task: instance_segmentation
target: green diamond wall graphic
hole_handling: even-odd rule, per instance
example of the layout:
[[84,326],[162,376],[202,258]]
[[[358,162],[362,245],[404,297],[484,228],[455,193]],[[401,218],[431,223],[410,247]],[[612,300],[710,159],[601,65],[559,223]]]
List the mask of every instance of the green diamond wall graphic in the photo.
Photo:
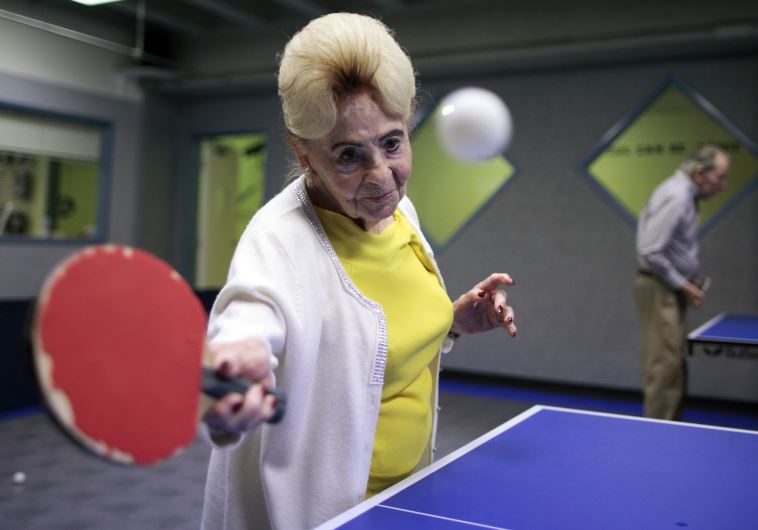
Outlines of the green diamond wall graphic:
[[607,133],[586,165],[587,175],[612,199],[625,217],[635,224],[646,201],[656,186],[673,173],[684,159],[706,143],[719,145],[731,155],[731,168],[726,187],[720,194],[701,204],[700,215],[701,229],[708,227],[726,210],[753,187],[758,179],[758,149],[704,98],[677,79],[669,79],[650,97],[640,110],[631,114]]
[[440,108],[436,109],[417,126],[412,136],[413,162],[412,174],[408,183],[407,192],[417,210],[425,234],[434,248],[441,248],[451,241],[455,236],[513,176],[514,168],[505,157],[500,156],[478,163],[467,163],[454,158],[445,151],[438,139],[435,128],[435,120]]

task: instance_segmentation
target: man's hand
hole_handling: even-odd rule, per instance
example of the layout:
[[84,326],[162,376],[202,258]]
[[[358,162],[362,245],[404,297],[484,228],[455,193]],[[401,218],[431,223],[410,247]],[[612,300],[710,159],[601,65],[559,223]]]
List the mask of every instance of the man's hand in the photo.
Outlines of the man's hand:
[[694,307],[700,307],[704,301],[705,293],[698,286],[691,282],[687,281],[682,287],[681,291],[682,291],[688,304]]

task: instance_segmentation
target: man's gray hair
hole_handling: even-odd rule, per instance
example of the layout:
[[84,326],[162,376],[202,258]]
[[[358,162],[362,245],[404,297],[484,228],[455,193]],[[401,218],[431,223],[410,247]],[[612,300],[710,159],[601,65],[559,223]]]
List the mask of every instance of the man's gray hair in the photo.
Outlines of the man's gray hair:
[[696,168],[700,167],[706,172],[715,168],[717,155],[721,153],[728,157],[727,153],[722,149],[717,146],[710,144],[705,144],[700,149],[685,160],[680,166],[680,170],[689,175],[693,173]]

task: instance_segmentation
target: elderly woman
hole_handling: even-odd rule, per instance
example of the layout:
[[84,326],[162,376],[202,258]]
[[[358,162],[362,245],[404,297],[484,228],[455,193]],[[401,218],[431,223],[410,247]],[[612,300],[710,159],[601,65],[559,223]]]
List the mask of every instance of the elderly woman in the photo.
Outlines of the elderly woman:
[[[237,246],[226,283],[214,304],[208,329],[216,368],[225,374],[264,381],[243,395],[233,393],[217,403],[205,419],[214,446],[207,480],[203,524],[205,528],[280,528],[289,530],[316,526],[431,462],[437,419],[437,394],[440,357],[461,333],[474,333],[502,327],[515,337],[512,311],[500,286],[514,284],[508,274],[493,274],[452,303],[446,292],[430,247],[420,230],[417,215],[405,192],[411,168],[411,150],[408,125],[414,111],[415,79],[411,63],[384,25],[371,17],[341,13],[316,18],[290,40],[281,58],[278,82],[285,122],[302,174],[255,214]],[[264,395],[261,386],[274,383],[288,394],[287,417],[277,425],[261,425],[272,414],[274,397]]]

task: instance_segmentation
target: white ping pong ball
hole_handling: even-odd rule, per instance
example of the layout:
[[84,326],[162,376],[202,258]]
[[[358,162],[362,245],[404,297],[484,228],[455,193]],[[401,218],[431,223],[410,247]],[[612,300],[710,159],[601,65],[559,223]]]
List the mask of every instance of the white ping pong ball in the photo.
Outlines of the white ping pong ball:
[[26,481],[26,475],[23,471],[19,471],[14,473],[12,480],[14,485],[21,485],[25,483]]
[[493,157],[505,151],[511,140],[513,126],[510,112],[503,100],[492,91],[478,87],[465,87],[453,91],[441,101],[436,119],[436,130],[440,141],[446,151],[454,157],[466,162],[479,162]]

